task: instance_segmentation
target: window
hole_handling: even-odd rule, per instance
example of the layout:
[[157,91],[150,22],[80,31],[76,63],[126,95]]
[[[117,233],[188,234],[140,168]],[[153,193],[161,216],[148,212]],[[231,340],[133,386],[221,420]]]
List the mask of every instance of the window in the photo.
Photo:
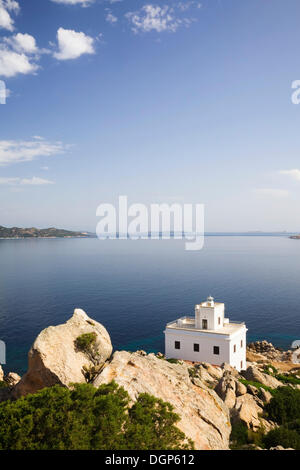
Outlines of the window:
[[218,325],[222,324],[221,323],[221,317],[218,317]]
[[194,344],[194,352],[199,352],[200,348],[199,350],[199,344]]
[[236,353],[236,345],[234,345],[234,353]]
[[243,348],[243,340],[241,340],[241,348]]
[[208,330],[208,323],[207,319],[203,319],[202,322],[202,329],[206,330],[207,328]]
[[241,369],[243,369],[243,361],[241,361]]
[[219,355],[220,351],[220,350],[219,346],[214,346],[213,348],[213,352],[215,355]]
[[180,349],[180,341],[175,341],[175,349]]

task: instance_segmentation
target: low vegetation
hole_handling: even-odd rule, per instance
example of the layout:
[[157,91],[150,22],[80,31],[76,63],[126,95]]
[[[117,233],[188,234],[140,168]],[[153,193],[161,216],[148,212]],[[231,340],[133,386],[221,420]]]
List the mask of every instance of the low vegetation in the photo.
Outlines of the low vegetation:
[[274,389],[263,384],[259,382],[247,380],[245,379],[239,379],[240,382],[246,386],[249,385],[256,387],[257,389],[261,389],[262,388],[267,391],[271,393],[272,394],[274,394]]
[[[300,451],[300,390],[287,386],[272,390],[273,396],[269,403],[264,406],[264,411],[268,419],[276,423],[279,426],[265,434],[263,428],[255,433],[247,428],[243,423],[237,423],[232,426],[231,441],[231,449],[238,449],[256,446],[267,449],[280,445],[286,448],[292,448]],[[242,383],[248,382],[243,380]]]
[[46,388],[35,394],[21,398],[14,402],[7,401],[0,404],[0,450],[52,450],[57,449],[64,450],[68,449],[109,450],[162,450],[193,449],[193,443],[175,426],[180,417],[173,412],[172,405],[147,394],[140,394],[136,402],[131,407],[128,393],[121,387],[113,382],[97,389],[88,384],[76,384],[71,390],[57,385],[50,388]]
[[264,373],[274,376],[276,379],[283,383],[288,384],[296,385],[300,385],[300,377],[295,374],[292,373],[286,374],[279,373],[277,369],[273,366],[273,365],[269,364],[264,366]]
[[273,397],[269,403],[265,406],[265,410],[267,414],[269,419],[281,425],[287,424],[295,420],[300,419],[300,390],[289,387],[279,387],[275,392]]
[[264,429],[262,428],[255,432],[247,428],[245,424],[241,422],[237,422],[232,425],[232,429],[230,439],[231,444],[230,447],[232,450],[249,449],[257,447],[263,447]]
[[285,426],[280,426],[279,428],[272,430],[265,436],[263,440],[264,444],[267,449],[281,445],[285,448],[291,448],[296,450],[300,450],[300,434],[299,423],[297,429],[293,428],[294,424],[292,423]]

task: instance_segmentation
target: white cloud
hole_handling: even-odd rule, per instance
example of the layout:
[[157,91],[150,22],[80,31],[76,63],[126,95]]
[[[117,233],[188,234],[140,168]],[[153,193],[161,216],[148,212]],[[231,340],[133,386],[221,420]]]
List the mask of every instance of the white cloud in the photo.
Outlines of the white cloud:
[[39,68],[37,64],[33,63],[29,57],[25,54],[16,52],[8,49],[0,45],[0,76],[7,77],[12,77],[18,74],[31,74],[36,72]]
[[18,2],[17,2],[13,0],[0,0],[0,28],[6,29],[10,31],[14,31],[14,21],[11,16],[11,12],[14,13],[18,13],[18,12],[20,8]]
[[106,21],[112,24],[116,23],[117,21],[118,23],[118,18],[110,12],[108,12],[106,17]]
[[182,20],[175,18],[174,14],[174,10],[168,6],[163,7],[151,5],[145,5],[137,12],[130,12],[126,14],[126,16],[132,24],[132,30],[136,33],[140,31],[145,32],[155,31],[159,32],[166,31],[170,31],[175,32]]
[[300,181],[300,170],[298,169],[292,169],[290,170],[283,170],[279,171],[280,174],[289,176],[293,179]]
[[90,4],[94,2],[94,0],[51,0],[52,2],[60,4],[71,5],[80,5],[83,7],[89,6]]
[[38,51],[35,38],[32,35],[19,33],[11,37],[4,38],[4,42],[17,52],[31,54],[36,54]]
[[32,178],[9,177],[8,178],[2,177],[0,177],[0,185],[18,186],[21,185],[32,185],[36,186],[54,184],[54,182],[49,180],[48,180],[38,177],[33,176]]
[[0,140],[0,166],[2,166],[20,162],[32,161],[36,158],[46,156],[51,156],[57,154],[63,154],[67,147],[60,142],[55,142],[53,143],[42,140],[22,141],[6,141]]
[[65,60],[74,59],[79,57],[84,54],[92,54],[95,52],[93,46],[94,42],[93,38],[86,35],[82,32],[76,32],[73,30],[67,30],[60,27],[57,32],[57,36],[59,51],[54,53],[54,57],[60,60]]
[[194,0],[189,0],[191,1],[187,1],[183,2],[183,1],[178,2],[177,7],[179,9],[182,11],[186,11],[193,7],[200,9],[202,6],[202,4],[201,3]]
[[39,50],[37,47],[35,38],[28,34],[19,33],[10,37],[4,37],[0,43],[0,76],[7,77],[12,77],[19,74],[31,74],[36,72],[39,67],[36,63],[38,56]]
[[254,192],[259,195],[264,196],[275,198],[285,198],[289,196],[289,191],[281,189],[271,188],[258,188],[260,189],[255,189]]
[[174,32],[181,26],[189,27],[195,21],[195,18],[190,18],[182,17],[182,13],[193,7],[199,8],[198,3],[191,0],[184,5],[181,1],[173,6],[161,6],[149,4],[142,7],[139,11],[127,13],[125,16],[131,24],[131,28],[134,33],[143,32],[152,32],[150,31],[162,32],[167,31]]

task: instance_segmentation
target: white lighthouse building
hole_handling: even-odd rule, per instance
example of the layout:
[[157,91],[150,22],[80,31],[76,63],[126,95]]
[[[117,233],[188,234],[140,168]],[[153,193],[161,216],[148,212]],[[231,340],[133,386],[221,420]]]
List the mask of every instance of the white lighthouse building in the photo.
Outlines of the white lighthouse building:
[[195,306],[195,317],[182,317],[167,324],[165,331],[165,350],[166,358],[171,358],[191,361],[194,362],[206,362],[216,365],[221,365],[227,363],[234,367],[239,371],[246,368],[246,335],[247,329],[244,322],[234,322],[225,317],[225,305],[214,301],[213,297],[208,297],[206,301]]

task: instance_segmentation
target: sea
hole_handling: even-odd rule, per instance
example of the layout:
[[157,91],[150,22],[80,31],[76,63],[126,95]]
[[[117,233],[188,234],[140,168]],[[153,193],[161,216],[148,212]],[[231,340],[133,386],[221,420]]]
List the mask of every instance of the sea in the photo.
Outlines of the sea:
[[164,330],[166,323],[185,315],[193,315],[194,305],[204,300],[211,294],[217,301],[225,303],[226,316],[235,321],[245,321],[248,329],[247,342],[265,339],[282,348],[288,349],[294,340],[300,339],[300,240],[292,240],[285,234],[210,234],[205,237],[203,250],[186,252],[184,240],[99,240],[95,238],[42,239],[0,239],[0,339],[6,343],[6,364],[4,370],[22,374],[26,371],[28,351],[40,331],[49,326],[63,323],[71,317],[75,308],[81,308],[92,318],[104,325],[109,333],[115,350],[124,349],[130,351],[142,349],[148,352],[164,352]]

